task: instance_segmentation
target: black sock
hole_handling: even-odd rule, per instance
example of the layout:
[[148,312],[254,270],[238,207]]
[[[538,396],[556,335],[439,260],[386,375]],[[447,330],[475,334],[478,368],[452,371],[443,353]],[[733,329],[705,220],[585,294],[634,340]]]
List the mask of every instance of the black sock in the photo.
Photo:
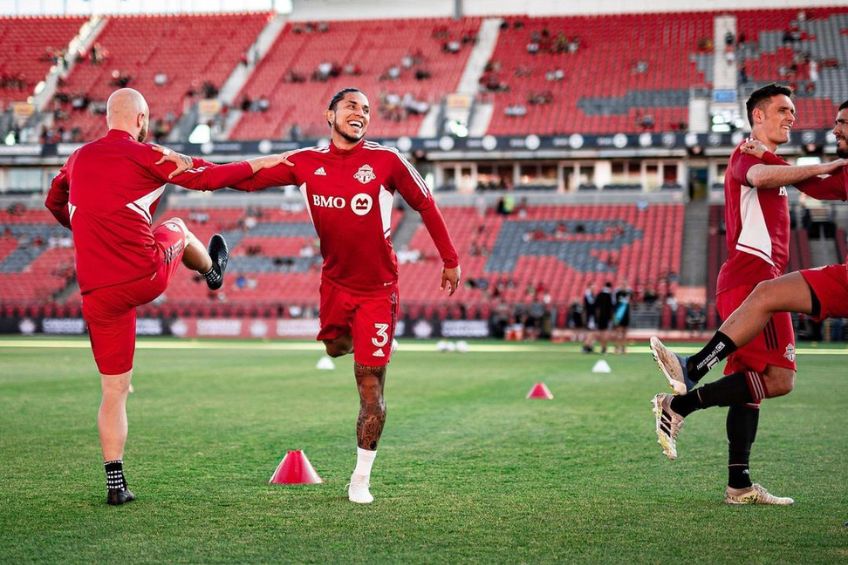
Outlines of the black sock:
[[698,394],[698,390],[694,390],[684,395],[678,396],[674,396],[671,402],[670,406],[672,410],[684,418],[696,410],[701,408],[700,400]]
[[729,407],[726,423],[726,427],[729,444],[728,471],[728,486],[735,488],[748,488],[752,486],[749,471],[749,462],[751,447],[755,440],[758,425],[759,409],[740,404],[734,404]]
[[687,367],[688,377],[697,383],[702,377],[708,373],[711,368],[736,350],[737,346],[731,339],[720,331],[717,331],[707,345],[698,352],[687,359]]
[[107,490],[125,490],[127,487],[126,481],[123,472],[123,464],[122,460],[115,460],[104,462],[105,472],[106,472]]
[[714,406],[729,406],[733,404],[744,404],[753,402],[755,400],[752,396],[744,373],[738,372],[724,377],[716,381],[707,384],[693,391],[698,394],[701,408],[706,408]]

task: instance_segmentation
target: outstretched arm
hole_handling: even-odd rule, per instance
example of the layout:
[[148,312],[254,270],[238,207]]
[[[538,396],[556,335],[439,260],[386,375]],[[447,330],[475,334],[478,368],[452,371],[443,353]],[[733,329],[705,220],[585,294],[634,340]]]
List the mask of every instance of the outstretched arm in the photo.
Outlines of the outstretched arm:
[[421,215],[422,220],[436,247],[443,262],[440,288],[449,290],[449,296],[454,294],[458,287],[461,274],[457,252],[449,234],[443,217],[436,204],[431,192],[415,169],[398,154],[398,161],[393,171],[392,182],[406,202]]
[[[814,198],[822,200],[848,200],[848,177],[843,166],[834,171],[831,175],[825,178],[813,176],[805,180],[793,183],[796,188]],[[739,147],[741,152],[759,157],[768,166],[788,166],[785,161],[767,149],[759,140],[749,139]]]
[[257,172],[274,167],[283,163],[290,163],[287,159],[288,154],[277,154],[223,165],[219,165],[197,158],[192,158],[160,146],[153,145],[153,149],[161,154],[161,158],[153,164],[159,166],[156,172],[163,176],[173,163],[173,169],[162,181],[169,182],[191,189],[200,190],[213,190],[235,185],[249,178]]
[[848,163],[842,159],[830,162],[812,165],[776,165],[758,164],[751,167],[748,171],[747,178],[751,186],[761,189],[777,188],[787,185],[795,185],[819,175],[830,174]]

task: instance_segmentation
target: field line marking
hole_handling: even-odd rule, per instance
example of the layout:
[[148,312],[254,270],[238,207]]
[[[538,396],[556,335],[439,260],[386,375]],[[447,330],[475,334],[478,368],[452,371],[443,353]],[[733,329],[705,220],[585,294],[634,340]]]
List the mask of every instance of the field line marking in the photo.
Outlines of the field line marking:
[[[236,350],[259,351],[323,351],[324,346],[319,342],[287,341],[259,342],[253,341],[238,342],[209,340],[210,341],[182,340],[151,340],[139,339],[135,348],[145,350]],[[529,344],[476,344],[470,341],[468,354],[479,353],[522,353],[535,352],[554,353],[558,352],[573,353],[578,351],[565,345],[560,349],[556,344],[537,345]],[[0,349],[30,348],[39,349],[90,349],[89,340],[79,339],[0,339]],[[434,343],[417,343],[409,341],[402,341],[399,353],[406,351],[438,353]],[[834,349],[816,349],[804,348],[797,351],[798,355],[848,355],[848,348]],[[629,351],[633,354],[649,354],[649,346],[630,346]],[[696,352],[698,347],[686,345],[675,349],[679,353],[687,354]],[[627,356],[611,355],[609,359],[626,359]],[[588,355],[587,360],[596,356]],[[597,355],[598,359],[605,357]]]

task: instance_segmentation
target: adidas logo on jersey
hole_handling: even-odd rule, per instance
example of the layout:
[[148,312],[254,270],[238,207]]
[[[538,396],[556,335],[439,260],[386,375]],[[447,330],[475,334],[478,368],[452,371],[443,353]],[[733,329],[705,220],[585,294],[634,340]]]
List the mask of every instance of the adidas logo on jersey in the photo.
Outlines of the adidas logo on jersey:
[[373,353],[373,357],[385,357],[385,355],[381,347],[380,349],[378,349]]
[[326,173],[323,167],[324,166],[320,167],[316,170],[314,171],[314,175],[319,176],[326,176]]

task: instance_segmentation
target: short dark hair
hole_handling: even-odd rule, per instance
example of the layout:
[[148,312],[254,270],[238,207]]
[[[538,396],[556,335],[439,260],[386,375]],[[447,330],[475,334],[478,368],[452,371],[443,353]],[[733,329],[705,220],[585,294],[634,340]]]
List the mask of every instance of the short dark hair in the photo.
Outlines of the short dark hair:
[[771,83],[753,92],[746,103],[747,117],[750,125],[753,127],[753,110],[756,108],[762,108],[765,103],[774,96],[783,95],[790,97],[794,94],[788,86]]
[[349,93],[358,92],[363,93],[360,89],[353,87],[348,87],[339,91],[335,94],[330,101],[328,106],[328,110],[335,111],[338,103],[344,99],[345,95]]
[[843,110],[848,109],[848,100],[846,100],[838,107],[838,111],[842,111]]

